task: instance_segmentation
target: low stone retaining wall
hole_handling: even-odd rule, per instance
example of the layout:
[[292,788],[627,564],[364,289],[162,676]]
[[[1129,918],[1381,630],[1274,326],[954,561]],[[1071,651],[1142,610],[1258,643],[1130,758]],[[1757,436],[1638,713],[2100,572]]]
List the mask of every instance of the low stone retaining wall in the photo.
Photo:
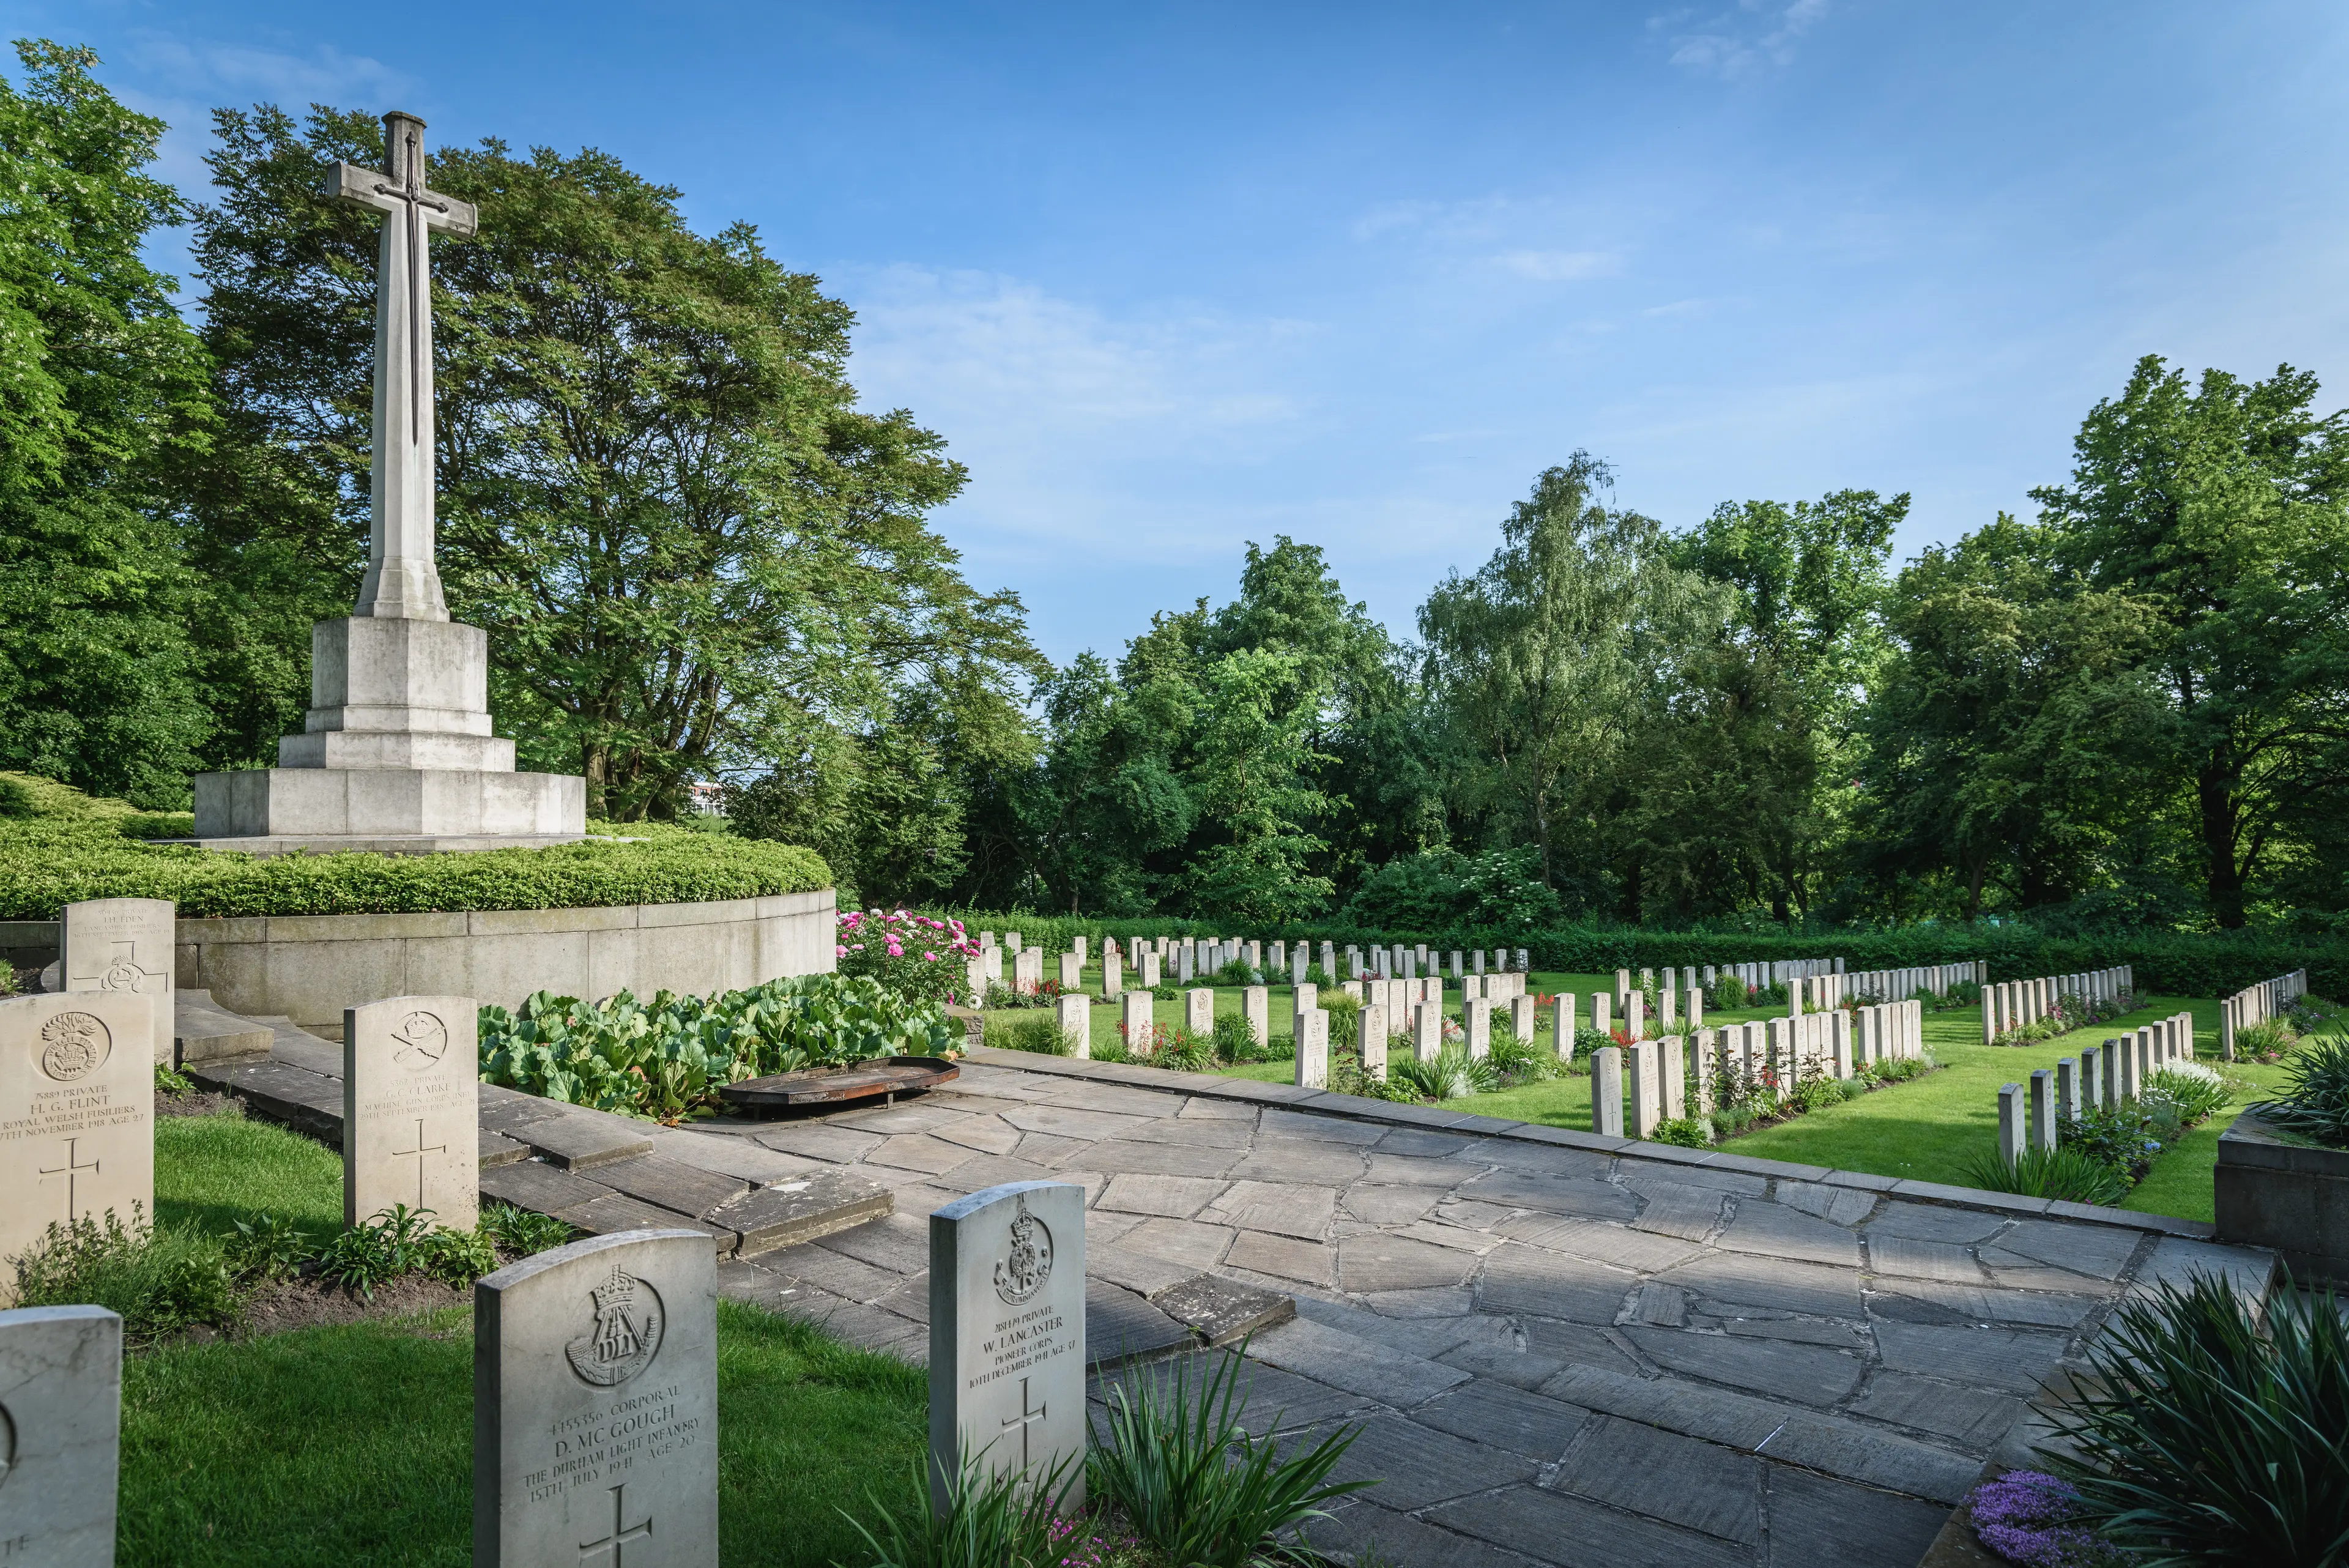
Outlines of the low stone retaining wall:
[[[306,1029],[339,1039],[344,1007],[400,994],[466,995],[512,1009],[537,990],[593,1000],[626,989],[642,998],[664,989],[681,993],[723,992],[781,977],[833,971],[835,894],[823,891],[723,901],[531,910],[179,919],[175,981],[181,989],[208,991],[222,1008],[249,1017],[285,1016]],[[0,950],[19,965],[48,962],[57,956],[58,922],[0,922]]]
[[2254,1113],[2245,1112],[2220,1136],[2214,1176],[2214,1200],[2218,1231],[2226,1240],[2275,1249],[2298,1283],[2349,1287],[2349,1151],[2294,1145],[2276,1136]]

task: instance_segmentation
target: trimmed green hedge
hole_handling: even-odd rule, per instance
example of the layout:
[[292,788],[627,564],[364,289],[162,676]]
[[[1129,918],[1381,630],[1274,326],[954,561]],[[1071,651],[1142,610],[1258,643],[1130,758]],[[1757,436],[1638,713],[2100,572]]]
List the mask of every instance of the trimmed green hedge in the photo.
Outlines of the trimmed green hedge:
[[138,835],[191,830],[186,816],[156,818],[26,775],[0,774],[0,919],[54,919],[67,902],[117,896],[170,898],[182,917],[441,912],[551,909],[716,900],[818,890],[832,885],[831,871],[820,856],[805,848],[652,824],[590,825],[598,833],[624,834],[636,842],[596,841],[547,847],[407,857],[357,853],[266,857],[140,842]]
[[2250,933],[2200,934],[2156,931],[2057,938],[2018,925],[1947,925],[1818,933],[1668,931],[1621,928],[1566,927],[1541,930],[1374,930],[1349,926],[1298,924],[1257,929],[1242,923],[956,912],[970,931],[1019,929],[1025,942],[1061,951],[1081,931],[1092,939],[1195,935],[1333,941],[1334,946],[1423,943],[1442,950],[1526,947],[1537,970],[1603,974],[1615,970],[1842,956],[1853,971],[1984,960],[1993,980],[2023,979],[2132,964],[2140,992],[2188,996],[2221,996],[2295,970],[2308,969],[2312,992],[2334,1000],[2349,999],[2349,942]]

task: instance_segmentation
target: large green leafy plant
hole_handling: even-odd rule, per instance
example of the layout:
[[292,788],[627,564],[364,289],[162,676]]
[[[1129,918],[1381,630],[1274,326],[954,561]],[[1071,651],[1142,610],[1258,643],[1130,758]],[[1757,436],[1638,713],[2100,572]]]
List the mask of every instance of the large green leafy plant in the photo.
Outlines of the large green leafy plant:
[[625,991],[596,1004],[537,992],[515,1012],[487,1005],[480,1012],[481,1070],[486,1081],[568,1103],[672,1121],[713,1106],[720,1087],[750,1077],[899,1054],[940,1054],[958,1039],[938,1003],[889,990],[872,979],[821,974],[785,978],[710,997],[676,995],[664,990],[644,1002]]

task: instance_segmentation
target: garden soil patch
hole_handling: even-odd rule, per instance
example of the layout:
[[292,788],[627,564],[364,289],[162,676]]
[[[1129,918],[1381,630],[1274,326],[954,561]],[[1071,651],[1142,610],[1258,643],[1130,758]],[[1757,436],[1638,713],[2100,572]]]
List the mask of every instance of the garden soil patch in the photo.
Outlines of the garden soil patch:
[[[377,1287],[371,1298],[353,1290],[305,1276],[261,1288],[248,1302],[242,1334],[254,1335],[408,1315],[471,1304],[471,1291],[453,1288],[421,1274],[409,1274]],[[197,1331],[187,1336],[191,1341],[219,1336],[212,1331]]]

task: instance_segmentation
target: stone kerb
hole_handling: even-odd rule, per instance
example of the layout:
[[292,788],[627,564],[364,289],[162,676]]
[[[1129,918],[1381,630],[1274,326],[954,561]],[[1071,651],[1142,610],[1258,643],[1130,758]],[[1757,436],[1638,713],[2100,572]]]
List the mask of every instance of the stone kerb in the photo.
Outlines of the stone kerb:
[[473,1563],[480,1568],[541,1568],[554,1563],[627,1563],[637,1542],[677,1568],[712,1568],[719,1557],[715,1259],[707,1234],[685,1230],[643,1230],[588,1239],[540,1253],[481,1278],[475,1285]]
[[176,980],[181,988],[208,990],[222,1008],[248,1016],[286,1016],[305,1029],[332,1033],[353,999],[416,994],[471,995],[511,1009],[539,990],[593,1000],[626,989],[642,997],[665,989],[686,995],[743,989],[775,978],[834,971],[835,894],[823,891],[731,900],[535,910],[180,919]]
[[1082,1504],[1087,1416],[1085,1187],[1041,1180],[1008,1183],[978,1191],[933,1211],[929,1220],[929,1447],[932,1501],[943,1509],[949,1481],[974,1463],[994,1475],[1019,1473],[1037,1483],[1063,1463],[1064,1511]]
[[406,996],[346,1010],[344,1039],[344,1165],[347,1226],[398,1205],[429,1213],[435,1225],[468,1229],[478,1220],[479,1097],[478,1002],[462,996]]
[[127,1225],[134,1218],[134,1205],[151,1218],[154,1209],[153,1068],[149,1044],[157,999],[131,992],[50,994],[0,1001],[0,1259],[21,1252],[39,1241],[48,1225],[113,1212]]
[[109,1310],[88,1304],[0,1311],[0,1562],[36,1568],[110,1568],[115,1561],[122,1341],[122,1320]]

